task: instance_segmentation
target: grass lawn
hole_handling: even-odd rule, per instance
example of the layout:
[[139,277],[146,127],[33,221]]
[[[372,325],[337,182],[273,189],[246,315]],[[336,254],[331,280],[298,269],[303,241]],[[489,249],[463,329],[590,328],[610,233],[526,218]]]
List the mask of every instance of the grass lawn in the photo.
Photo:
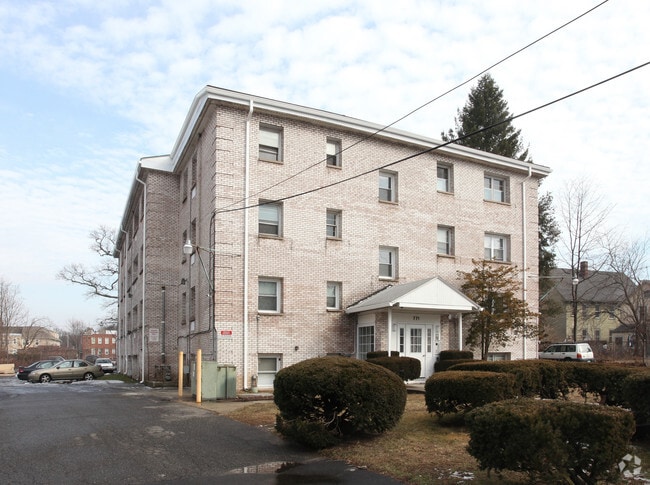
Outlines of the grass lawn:
[[[440,426],[437,417],[427,412],[423,394],[409,394],[404,415],[396,427],[390,431],[378,436],[352,440],[336,447],[323,450],[319,453],[328,458],[345,461],[358,467],[365,467],[372,471],[389,476],[408,484],[426,485],[431,484],[456,484],[460,483],[509,485],[528,483],[527,475],[506,471],[500,478],[493,473],[489,477],[486,471],[479,470],[477,461],[465,451],[469,437],[466,429]],[[265,427],[273,432],[277,408],[273,402],[260,402],[248,406],[229,414],[231,418],[248,424]],[[634,443],[635,447],[632,452],[641,458],[645,476],[650,477],[650,443]],[[643,483],[641,480],[629,483]]]

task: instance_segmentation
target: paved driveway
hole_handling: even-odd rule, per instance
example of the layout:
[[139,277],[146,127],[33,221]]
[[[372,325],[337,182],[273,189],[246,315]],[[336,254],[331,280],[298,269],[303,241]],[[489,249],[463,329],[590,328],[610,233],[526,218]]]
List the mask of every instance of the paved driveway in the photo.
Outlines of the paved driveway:
[[2,483],[21,484],[143,484],[155,483],[200,484],[216,483],[221,484],[251,483],[264,484],[318,483],[393,484],[398,482],[342,463],[320,459],[317,454],[293,445],[262,429],[240,423],[206,409],[180,402],[173,392],[113,381],[37,384],[30,384],[12,377],[2,377],[0,381],[0,465]]

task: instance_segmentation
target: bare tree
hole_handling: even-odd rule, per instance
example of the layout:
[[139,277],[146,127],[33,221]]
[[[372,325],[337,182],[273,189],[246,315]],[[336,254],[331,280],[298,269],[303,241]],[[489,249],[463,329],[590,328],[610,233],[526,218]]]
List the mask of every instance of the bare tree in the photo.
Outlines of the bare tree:
[[19,286],[0,278],[0,355],[5,358],[9,351],[9,335],[11,327],[21,326],[28,320],[28,314],[20,295]]
[[105,226],[100,226],[90,232],[89,236],[92,241],[90,249],[99,255],[99,263],[95,266],[90,268],[78,263],[74,263],[67,265],[57,274],[57,278],[85,287],[87,297],[98,297],[104,299],[104,306],[109,314],[102,320],[108,327],[116,320],[115,316],[117,303],[118,265],[113,255],[116,239],[116,230]]
[[648,339],[648,325],[649,321],[648,308],[650,304],[650,281],[648,281],[648,252],[650,245],[648,239],[631,242],[623,241],[611,236],[605,240],[608,269],[614,274],[612,284],[617,294],[619,294],[618,311],[612,313],[619,323],[634,333],[635,346],[634,351],[636,356],[641,356],[645,365],[646,360]]
[[577,338],[577,324],[578,286],[580,282],[581,268],[588,263],[593,269],[597,270],[601,268],[605,261],[602,252],[602,239],[608,232],[605,223],[612,207],[604,202],[604,197],[590,181],[583,178],[570,181],[565,184],[560,200],[561,223],[564,227],[560,241],[563,248],[560,252],[561,258],[571,271],[573,280],[572,291],[573,323],[572,336],[575,342]]
[[78,357],[85,357],[82,355],[83,347],[83,335],[87,332],[93,330],[86,323],[80,320],[69,320],[67,327],[61,334],[62,345],[63,345],[69,349],[74,349]]

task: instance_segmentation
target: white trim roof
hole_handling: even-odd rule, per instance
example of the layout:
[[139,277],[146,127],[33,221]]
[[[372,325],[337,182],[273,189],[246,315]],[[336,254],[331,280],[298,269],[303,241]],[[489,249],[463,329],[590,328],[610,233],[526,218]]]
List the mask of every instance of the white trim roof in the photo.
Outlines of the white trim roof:
[[390,308],[397,309],[438,311],[443,313],[468,312],[478,311],[481,307],[437,276],[430,278],[387,287],[372,295],[350,306],[345,311],[349,314]]

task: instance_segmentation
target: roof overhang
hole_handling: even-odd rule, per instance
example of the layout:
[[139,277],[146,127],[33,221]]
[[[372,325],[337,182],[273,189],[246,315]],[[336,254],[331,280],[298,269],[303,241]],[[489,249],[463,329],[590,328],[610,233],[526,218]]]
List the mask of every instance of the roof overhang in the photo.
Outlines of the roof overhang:
[[434,277],[426,279],[387,287],[372,295],[352,305],[346,309],[346,313],[350,314],[373,311],[392,309],[422,311],[437,313],[467,313],[479,311],[480,306],[440,278]]

